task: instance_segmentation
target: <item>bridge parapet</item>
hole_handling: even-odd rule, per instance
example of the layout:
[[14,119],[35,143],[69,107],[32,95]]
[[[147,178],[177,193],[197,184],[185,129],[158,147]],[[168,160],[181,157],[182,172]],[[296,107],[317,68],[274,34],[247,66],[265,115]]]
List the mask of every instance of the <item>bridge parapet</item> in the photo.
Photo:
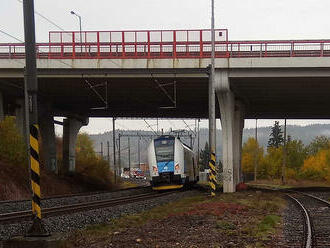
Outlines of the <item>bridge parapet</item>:
[[[192,58],[211,58],[211,31],[207,29],[205,30],[163,30],[141,31],[95,31],[49,32],[49,43],[37,43],[37,57],[41,59],[169,59]],[[216,29],[215,54],[216,58],[242,58],[275,57],[330,57],[330,40],[280,40],[258,41],[228,41],[228,31],[225,29]],[[23,59],[25,55],[24,43],[6,43],[0,45],[0,59]]]

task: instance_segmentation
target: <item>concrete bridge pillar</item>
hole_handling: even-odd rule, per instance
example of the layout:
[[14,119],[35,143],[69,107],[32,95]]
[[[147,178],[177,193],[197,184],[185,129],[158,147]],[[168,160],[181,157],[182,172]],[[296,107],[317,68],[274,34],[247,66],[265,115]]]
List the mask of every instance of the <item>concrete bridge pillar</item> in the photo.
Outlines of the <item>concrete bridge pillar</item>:
[[48,104],[39,104],[39,121],[39,128],[41,137],[42,145],[42,149],[41,149],[44,162],[45,168],[49,171],[57,173],[58,172],[57,168],[56,147],[56,140],[54,122],[54,118],[52,114],[51,106]]
[[242,155],[242,142],[244,123],[244,110],[245,110],[244,106],[240,101],[236,100],[235,103],[234,124],[234,165],[238,165],[236,167],[236,173],[233,174],[236,175],[236,180],[237,184],[243,182],[242,163],[241,165]]
[[25,137],[26,134],[25,129],[25,114],[24,110],[25,106],[25,102],[24,99],[17,99],[16,102],[15,114],[16,118],[16,126],[21,134],[22,135]]
[[236,99],[234,94],[231,90],[228,75],[228,71],[224,70],[220,70],[216,72],[215,82],[216,88],[216,92],[218,99],[220,109],[222,129],[223,165],[223,190],[228,193],[235,192],[237,184],[241,181],[241,157],[242,135],[244,124],[244,105]]
[[73,174],[75,171],[75,150],[77,138],[79,131],[82,126],[88,125],[89,120],[90,119],[86,118],[83,120],[78,120],[72,117],[64,119],[63,126],[63,172],[66,174]]
[[2,92],[0,92],[0,121],[3,121],[4,119],[4,102]]

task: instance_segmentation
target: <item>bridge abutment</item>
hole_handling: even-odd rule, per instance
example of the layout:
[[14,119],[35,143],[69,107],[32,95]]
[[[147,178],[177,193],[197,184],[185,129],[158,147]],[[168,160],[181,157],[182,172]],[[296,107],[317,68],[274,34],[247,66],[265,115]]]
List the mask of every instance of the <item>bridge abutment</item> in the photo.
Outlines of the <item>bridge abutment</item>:
[[90,119],[86,118],[83,120],[78,120],[72,117],[64,119],[63,126],[63,173],[67,174],[71,174],[75,173],[75,150],[77,138],[79,131],[82,126],[88,125],[89,120]]
[[215,83],[216,85],[216,92],[218,99],[220,109],[222,130],[222,145],[223,153],[222,157],[223,161],[223,191],[227,193],[235,192],[237,184],[238,184],[242,181],[241,162],[242,136],[244,124],[244,105],[236,99],[234,94],[231,90],[227,70],[216,71]]
[[2,92],[0,92],[0,121],[3,121],[4,119],[4,101]]
[[49,171],[53,172],[58,173],[56,153],[56,138],[55,133],[54,118],[52,114],[51,108],[49,104],[46,104],[41,107],[39,104],[39,127],[42,143],[42,154],[46,169]]

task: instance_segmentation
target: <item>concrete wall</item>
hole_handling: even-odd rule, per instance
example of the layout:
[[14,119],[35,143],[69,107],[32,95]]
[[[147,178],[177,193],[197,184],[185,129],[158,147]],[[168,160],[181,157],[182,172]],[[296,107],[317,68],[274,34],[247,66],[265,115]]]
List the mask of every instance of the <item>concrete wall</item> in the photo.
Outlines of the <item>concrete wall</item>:
[[[38,69],[121,69],[179,69],[206,68],[211,63],[210,59],[200,59],[195,59],[73,59],[75,60],[67,59],[63,60],[55,59],[38,59],[37,63]],[[256,68],[330,68],[330,57],[284,57],[278,58],[262,57],[260,58],[217,58],[215,62],[216,68],[243,68],[247,69]],[[2,59],[0,62],[0,69],[15,69],[24,68],[25,64],[25,59]],[[8,70],[7,72],[7,76],[14,75],[12,71],[9,74]],[[19,72],[23,77],[23,71]],[[5,73],[6,71],[2,71],[0,74]]]

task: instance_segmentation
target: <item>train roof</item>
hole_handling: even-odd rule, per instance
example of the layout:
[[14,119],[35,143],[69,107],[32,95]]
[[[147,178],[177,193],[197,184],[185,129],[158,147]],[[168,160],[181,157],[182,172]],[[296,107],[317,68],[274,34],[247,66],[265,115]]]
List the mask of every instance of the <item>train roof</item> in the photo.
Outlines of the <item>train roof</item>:
[[172,135],[162,135],[154,139],[155,140],[170,139],[178,139],[185,148],[190,150],[193,151],[192,149],[193,148],[183,142],[180,138],[180,137]]
[[160,135],[162,136],[157,136],[159,137],[155,138],[155,140],[162,139],[175,139],[176,137],[172,135]]

